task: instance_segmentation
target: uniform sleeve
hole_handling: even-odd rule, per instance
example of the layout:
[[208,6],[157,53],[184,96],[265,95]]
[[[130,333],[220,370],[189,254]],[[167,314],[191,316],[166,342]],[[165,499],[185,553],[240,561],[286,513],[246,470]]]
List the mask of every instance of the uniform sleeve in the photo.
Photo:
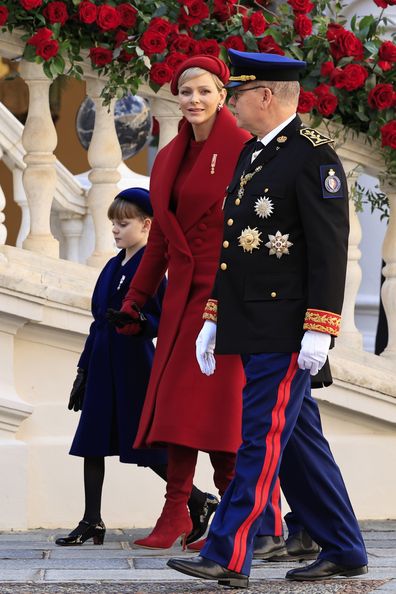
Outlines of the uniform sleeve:
[[168,266],[167,251],[168,244],[164,236],[160,227],[154,218],[151,227],[147,245],[137,271],[132,280],[132,281],[123,301],[123,306],[134,302],[142,308],[149,298],[155,295],[164,276]]
[[312,148],[311,157],[306,163],[297,179],[296,187],[298,206],[304,232],[308,265],[307,277],[308,293],[304,329],[321,331],[337,336],[339,331],[344,293],[347,261],[349,225],[348,210],[348,193],[346,179],[341,163],[332,148],[326,145],[320,147]]

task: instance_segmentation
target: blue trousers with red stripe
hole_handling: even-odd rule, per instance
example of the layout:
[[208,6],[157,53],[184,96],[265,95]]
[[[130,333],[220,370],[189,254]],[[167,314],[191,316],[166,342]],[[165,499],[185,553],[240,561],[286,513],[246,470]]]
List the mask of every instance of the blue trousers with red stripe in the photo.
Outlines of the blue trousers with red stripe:
[[310,393],[310,376],[308,371],[299,369],[297,363],[297,353],[265,353],[241,355],[247,380],[243,393],[242,444],[237,455],[235,476],[223,497],[214,517],[205,547],[201,550],[201,555],[218,563],[222,566],[245,575],[250,573],[254,538],[260,529],[268,504],[271,500],[279,471],[283,491],[291,506],[310,534],[323,547],[319,557],[347,566],[358,566],[368,563],[364,544],[356,518],[353,512],[341,474],[322,432],[319,411]]

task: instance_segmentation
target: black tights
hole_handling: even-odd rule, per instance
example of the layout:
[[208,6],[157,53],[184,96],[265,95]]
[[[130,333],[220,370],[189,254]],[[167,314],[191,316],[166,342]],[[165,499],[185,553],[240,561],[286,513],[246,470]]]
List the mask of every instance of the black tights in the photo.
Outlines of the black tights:
[[[85,500],[85,510],[83,520],[92,523],[98,523],[101,519],[101,508],[102,490],[105,473],[105,466],[104,457],[84,457],[84,478]],[[188,504],[190,510],[198,508],[202,506],[206,498],[206,494],[193,485],[191,495]],[[167,481],[167,464],[149,466],[152,470],[165,481]]]

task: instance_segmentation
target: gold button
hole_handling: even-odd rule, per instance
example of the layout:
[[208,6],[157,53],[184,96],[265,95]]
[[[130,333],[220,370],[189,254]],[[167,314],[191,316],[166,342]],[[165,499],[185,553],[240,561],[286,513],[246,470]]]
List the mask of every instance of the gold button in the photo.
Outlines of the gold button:
[[228,226],[232,226],[234,222],[232,218],[231,218],[227,220],[227,224]]
[[269,188],[265,188],[264,192],[267,193],[269,190]]
[[238,197],[235,201],[235,205],[239,206],[241,201]]
[[271,297],[274,298],[278,295],[277,294],[276,292],[271,292]]
[[223,243],[223,247],[226,248],[230,247],[229,246],[229,243],[226,239]]
[[225,263],[221,263],[220,267],[221,269],[221,270],[225,271],[227,268],[227,264]]

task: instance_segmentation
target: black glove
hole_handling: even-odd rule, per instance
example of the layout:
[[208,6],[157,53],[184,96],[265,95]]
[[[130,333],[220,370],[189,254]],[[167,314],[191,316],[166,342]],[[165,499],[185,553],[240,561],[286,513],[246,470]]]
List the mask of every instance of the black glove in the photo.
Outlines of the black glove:
[[106,313],[106,317],[109,323],[117,328],[123,328],[127,326],[132,324],[140,326],[130,333],[136,334],[141,332],[147,320],[145,316],[141,310],[136,303],[132,303],[131,313],[124,311],[120,311],[109,308]]
[[82,406],[85,392],[86,384],[86,372],[83,368],[78,368],[76,377],[73,384],[68,405],[68,409],[76,411],[82,410]]

